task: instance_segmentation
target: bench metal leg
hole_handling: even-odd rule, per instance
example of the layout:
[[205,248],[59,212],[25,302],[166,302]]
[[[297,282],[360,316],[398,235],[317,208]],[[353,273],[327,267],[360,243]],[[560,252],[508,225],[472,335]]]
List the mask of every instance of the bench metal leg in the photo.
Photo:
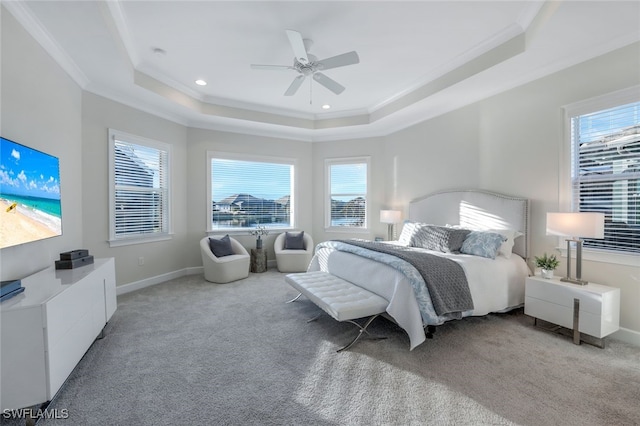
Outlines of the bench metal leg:
[[297,296],[290,300],[285,303],[288,303],[286,304],[291,303],[295,301],[302,296],[302,293],[299,293]]
[[337,350],[338,353],[345,350],[349,348],[353,345],[359,340],[363,333],[365,333],[374,339],[386,339],[386,336],[373,336],[366,330],[373,320],[381,314],[376,314],[368,319],[364,325],[365,326],[361,326],[356,322],[352,320],[346,320],[355,325],[359,328],[359,332],[357,336],[348,344],[340,349]]
[[322,313],[319,313],[319,314],[311,318],[306,321],[308,323],[315,321],[322,316]]

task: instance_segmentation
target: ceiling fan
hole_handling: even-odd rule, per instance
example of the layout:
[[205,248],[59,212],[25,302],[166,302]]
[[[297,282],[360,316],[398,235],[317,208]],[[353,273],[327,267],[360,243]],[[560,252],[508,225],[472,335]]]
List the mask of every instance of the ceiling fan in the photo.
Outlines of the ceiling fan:
[[321,72],[330,69],[359,63],[359,58],[357,52],[353,51],[321,60],[318,60],[314,55],[307,53],[313,41],[307,39],[303,39],[301,35],[298,31],[290,30],[285,30],[295,56],[292,66],[282,65],[268,65],[252,64],[251,69],[282,70],[296,70],[299,74],[284,93],[285,96],[291,96],[295,94],[306,78],[311,75],[314,80],[334,93],[338,95],[344,91],[345,87],[341,85]]

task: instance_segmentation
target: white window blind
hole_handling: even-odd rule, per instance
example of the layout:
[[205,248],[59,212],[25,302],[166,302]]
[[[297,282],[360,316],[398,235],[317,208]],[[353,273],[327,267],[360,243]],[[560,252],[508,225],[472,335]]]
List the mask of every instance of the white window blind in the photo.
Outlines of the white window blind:
[[139,138],[129,136],[125,134],[113,132],[110,136],[111,145],[112,177],[111,205],[112,211],[111,240],[141,239],[169,234],[169,149],[166,144],[157,143],[147,144]]
[[211,223],[211,230],[237,230],[254,228],[258,226],[264,226],[268,228],[294,228],[294,180],[295,166],[293,161],[289,159],[246,157],[239,155],[229,155],[210,153],[210,174],[211,202],[209,208]]
[[329,186],[327,205],[328,209],[328,227],[356,228],[367,228],[368,159],[363,158],[359,159],[327,160],[328,187]]
[[587,114],[571,117],[572,199],[572,211],[591,212],[601,212],[605,214],[605,239],[584,239],[584,246],[612,251],[628,253],[640,253],[640,101]]

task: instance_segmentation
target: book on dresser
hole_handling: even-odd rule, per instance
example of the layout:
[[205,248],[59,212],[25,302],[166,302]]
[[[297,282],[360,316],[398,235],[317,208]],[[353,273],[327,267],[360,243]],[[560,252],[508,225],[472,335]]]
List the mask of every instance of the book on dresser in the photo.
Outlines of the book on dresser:
[[0,282],[0,302],[11,298],[23,292],[25,287],[22,287],[21,280],[8,280]]

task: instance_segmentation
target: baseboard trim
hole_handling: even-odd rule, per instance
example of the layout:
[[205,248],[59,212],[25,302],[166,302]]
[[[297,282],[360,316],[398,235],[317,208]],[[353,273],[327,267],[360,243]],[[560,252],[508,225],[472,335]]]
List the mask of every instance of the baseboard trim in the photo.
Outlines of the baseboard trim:
[[152,277],[126,284],[117,286],[116,289],[116,295],[121,295],[170,280],[188,275],[201,274],[203,273],[203,267],[190,267]]
[[611,338],[622,341],[629,344],[640,347],[640,332],[624,328],[619,328],[621,329],[611,335]]
[[[190,267],[164,274],[129,283],[117,286],[116,289],[116,294],[121,295],[173,279],[189,275],[203,274],[205,269],[201,266],[199,267]],[[268,260],[267,265],[268,268],[276,268],[277,264],[275,260]]]

